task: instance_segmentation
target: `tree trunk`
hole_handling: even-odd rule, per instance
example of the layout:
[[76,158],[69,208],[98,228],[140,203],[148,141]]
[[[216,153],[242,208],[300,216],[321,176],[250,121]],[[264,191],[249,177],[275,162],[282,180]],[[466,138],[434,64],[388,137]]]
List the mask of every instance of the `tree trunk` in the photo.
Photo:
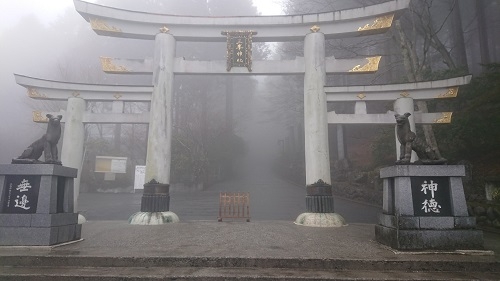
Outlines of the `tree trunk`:
[[[396,28],[398,31],[404,59],[404,64],[407,71],[408,78],[409,82],[418,82],[423,80],[422,73],[418,70],[420,70],[418,63],[418,57],[416,57],[416,53],[411,43],[402,29],[399,21],[396,21]],[[435,148],[439,156],[439,151],[433,130],[431,125],[423,125],[423,129],[426,140],[428,144]],[[417,105],[420,111],[424,113],[428,112],[427,105],[426,101],[417,101]]]
[[485,5],[484,0],[476,0],[476,15],[478,26],[478,34],[480,47],[481,61],[482,64],[486,64],[490,63],[489,49],[489,45],[487,33],[487,26],[485,12]]
[[[232,138],[233,130],[233,79],[230,75],[226,79],[226,117],[225,115],[226,123],[226,128],[227,132],[226,136]],[[224,168],[226,178],[231,177],[233,173],[233,165],[232,160],[233,154],[227,160],[227,162]]]
[[452,32],[453,36],[451,38],[453,42],[452,56],[455,60],[457,67],[463,69],[467,73],[469,72],[468,67],[467,57],[465,48],[464,33],[462,25],[462,20],[460,6],[460,1],[456,0],[452,2],[454,2],[452,14]]
[[233,132],[233,78],[229,76],[226,79],[226,117],[225,115],[226,123],[226,130],[231,133]]
[[403,59],[403,64],[406,70],[407,75],[409,82],[415,82],[415,75],[416,69],[413,62],[414,62],[411,57],[411,52],[412,47],[404,32],[401,27],[400,21],[396,19],[395,24],[395,28],[397,29],[399,37],[397,39],[400,43],[402,51]]

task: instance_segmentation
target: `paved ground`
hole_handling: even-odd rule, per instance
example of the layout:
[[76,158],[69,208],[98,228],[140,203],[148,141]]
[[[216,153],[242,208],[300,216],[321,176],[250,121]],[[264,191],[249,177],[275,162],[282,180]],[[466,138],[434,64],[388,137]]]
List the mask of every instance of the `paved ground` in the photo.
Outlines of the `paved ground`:
[[[370,224],[350,224],[344,227],[334,228],[307,227],[296,225],[288,221],[228,222],[203,221],[187,222],[153,226],[143,226],[131,225],[124,221],[94,221],[83,224],[83,241],[50,249],[50,255],[56,255],[106,257],[231,257],[329,259],[362,260],[402,260],[445,260],[468,261],[490,261],[499,260],[498,251],[496,257],[490,252],[482,252],[478,255],[450,254],[399,254],[374,241],[374,226]],[[28,247],[29,251],[22,247],[3,247],[0,256],[11,255],[46,255],[48,250],[44,247]],[[492,245],[500,241],[489,238],[485,242],[486,249],[492,250]]]

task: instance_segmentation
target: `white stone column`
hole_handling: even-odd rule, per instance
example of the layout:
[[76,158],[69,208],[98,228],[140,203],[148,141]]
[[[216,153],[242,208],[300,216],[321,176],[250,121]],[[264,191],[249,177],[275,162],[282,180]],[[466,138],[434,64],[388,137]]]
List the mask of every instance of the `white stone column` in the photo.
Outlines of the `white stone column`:
[[[78,200],[80,188],[81,171],[83,162],[84,146],[84,130],[83,117],[86,106],[86,102],[81,98],[73,97],[68,99],[66,113],[64,116],[65,120],[63,140],[61,152],[61,161],[64,166],[78,169],[77,178],[74,179],[74,208],[75,212],[78,212]],[[79,215],[79,223],[85,222],[85,218],[81,215]]]
[[324,89],[326,77],[325,58],[325,37],[323,33],[314,32],[306,35],[304,46],[305,69],[304,86],[304,122],[305,144],[306,188],[307,188],[306,203],[307,212],[298,216],[295,223],[300,225],[330,227],[346,225],[344,219],[339,215],[334,213],[330,170],[326,95]]
[[174,74],[173,69],[174,65],[175,47],[176,46],[174,37],[166,33],[157,33],[155,41],[155,51],[153,63],[154,64],[153,75],[153,84],[154,88],[151,103],[148,142],[146,164],[145,182],[149,182],[153,179],[162,184],[170,184],[171,148],[172,118],[172,102]]
[[345,153],[344,134],[344,127],[342,124],[338,124],[336,125],[337,139],[337,143],[338,157],[338,161],[342,161],[345,160]]
[[[394,109],[395,113],[401,114],[407,113],[407,112],[411,114],[408,119],[409,119],[410,127],[411,131],[416,132],[415,122],[414,117],[414,100],[411,98],[405,98],[401,97],[403,98],[398,98],[394,103]],[[398,139],[397,138],[397,132],[395,131],[396,150],[397,154],[397,159],[400,159],[400,143]],[[411,162],[418,160],[418,158],[415,152],[416,151],[412,151],[411,158]]]
[[326,96],[324,89],[326,77],[325,62],[325,41],[324,34],[319,32],[306,35],[304,49],[305,67],[304,90],[304,120],[305,144],[306,186],[316,183],[320,180],[331,186],[328,137],[327,107]]
[[153,64],[153,83],[154,89],[152,94],[150,116],[146,165],[144,192],[141,203],[141,211],[132,215],[129,221],[132,224],[148,225],[178,222],[179,220],[176,214],[169,211],[169,191],[171,159],[172,119],[172,104],[174,76],[174,65],[176,42],[174,37],[170,34],[161,32],[157,34],[155,38],[155,46]]
[[[120,152],[121,134],[121,125],[121,123],[114,124],[114,132],[113,145],[113,149],[114,153],[118,153]],[[124,101],[116,100],[112,102],[112,113],[117,114],[122,114],[124,110]]]

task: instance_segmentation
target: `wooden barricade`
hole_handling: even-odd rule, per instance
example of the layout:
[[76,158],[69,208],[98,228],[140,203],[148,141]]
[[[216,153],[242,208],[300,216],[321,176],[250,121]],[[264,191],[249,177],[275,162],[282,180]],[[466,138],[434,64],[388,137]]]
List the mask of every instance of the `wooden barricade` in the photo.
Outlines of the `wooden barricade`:
[[245,192],[220,192],[219,208],[219,212],[218,221],[221,222],[223,218],[240,219],[246,219],[247,222],[250,222],[249,205],[249,193]]

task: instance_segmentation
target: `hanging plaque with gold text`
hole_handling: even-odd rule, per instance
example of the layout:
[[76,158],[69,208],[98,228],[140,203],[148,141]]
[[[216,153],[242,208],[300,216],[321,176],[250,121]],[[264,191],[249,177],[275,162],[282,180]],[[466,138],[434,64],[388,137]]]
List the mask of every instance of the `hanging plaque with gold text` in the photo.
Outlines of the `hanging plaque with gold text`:
[[230,71],[232,67],[247,67],[248,71],[252,72],[252,36],[258,33],[254,31],[224,31],[220,33],[227,36],[227,71]]

